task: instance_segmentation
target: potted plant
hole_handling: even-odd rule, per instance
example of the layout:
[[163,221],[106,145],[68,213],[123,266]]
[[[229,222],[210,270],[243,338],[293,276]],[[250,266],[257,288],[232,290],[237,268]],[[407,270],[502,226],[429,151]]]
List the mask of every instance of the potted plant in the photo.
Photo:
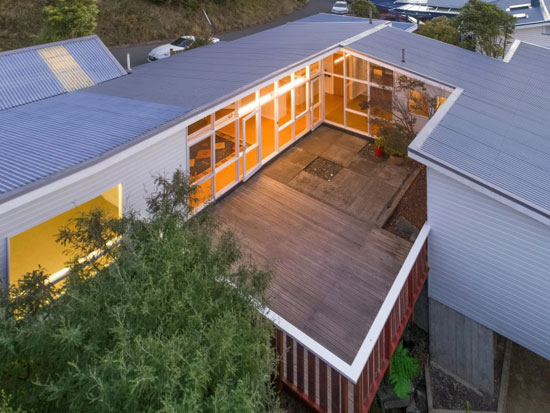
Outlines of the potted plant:
[[408,146],[412,140],[408,131],[400,127],[395,122],[381,127],[379,134],[384,143],[384,150],[390,157],[390,161],[399,165],[403,163],[403,157],[407,155],[407,150]]
[[379,138],[375,140],[375,156],[379,158],[384,158],[385,154],[384,143],[382,138]]

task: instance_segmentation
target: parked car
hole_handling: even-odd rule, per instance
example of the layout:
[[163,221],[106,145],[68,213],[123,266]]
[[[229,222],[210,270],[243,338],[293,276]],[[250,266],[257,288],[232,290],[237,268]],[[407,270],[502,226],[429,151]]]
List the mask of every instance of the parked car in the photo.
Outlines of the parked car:
[[332,13],[337,14],[344,15],[349,13],[349,9],[348,5],[346,1],[336,1],[333,6],[331,10]]
[[[181,52],[187,50],[195,40],[195,36],[188,36],[183,36],[170,43],[166,44],[156,47],[149,53],[148,57],[148,61],[150,62],[165,58],[170,57],[170,50],[173,50],[175,52]],[[216,43],[220,41],[220,38],[210,37],[211,43]]]

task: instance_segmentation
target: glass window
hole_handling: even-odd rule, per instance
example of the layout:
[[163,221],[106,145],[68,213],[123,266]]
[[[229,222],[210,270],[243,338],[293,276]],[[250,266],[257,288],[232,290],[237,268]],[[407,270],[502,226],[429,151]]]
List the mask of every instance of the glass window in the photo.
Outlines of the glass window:
[[375,137],[379,137],[381,129],[385,127],[390,127],[391,123],[378,119],[371,119],[369,120],[370,124],[370,135]]
[[281,126],[292,120],[291,94],[290,91],[278,97],[278,125]]
[[319,74],[321,69],[321,62],[319,61],[310,65],[310,78],[312,78]]
[[234,162],[224,168],[220,171],[216,173],[216,194],[217,194],[228,187],[232,184],[236,182],[237,178],[236,174],[237,162]]
[[286,76],[278,81],[278,86],[279,90],[283,89],[283,91],[282,92],[280,91],[279,93],[283,93],[286,91],[290,90],[291,86],[290,87],[291,80],[291,76]]
[[215,120],[216,124],[220,124],[225,122],[231,119],[235,118],[236,114],[235,113],[235,104],[233,103],[215,112]]
[[302,84],[302,85],[295,88],[295,116],[298,117],[307,111],[307,89],[306,84]]
[[307,133],[310,128],[310,117],[309,115],[305,115],[300,118],[296,120],[295,129],[295,133],[297,138]]
[[370,81],[377,84],[385,86],[393,86],[393,71],[389,69],[379,66],[375,64],[371,63],[370,66]]
[[274,97],[274,83],[265,87],[260,90],[260,97],[262,102],[268,101],[269,99]]
[[392,120],[392,112],[393,108],[392,95],[392,91],[390,90],[381,89],[376,87],[371,87],[370,92],[371,92],[370,107],[370,115],[389,120]]
[[189,148],[190,156],[189,160],[190,170],[190,181],[193,183],[208,175],[212,172],[212,159],[211,136],[209,136]]
[[215,132],[215,155],[216,167],[218,167],[229,161],[235,159],[236,155],[236,122],[232,122]]
[[254,110],[257,106],[256,98],[256,94],[255,92],[243,98],[239,101],[239,116],[243,116],[249,113]]
[[196,137],[211,130],[212,125],[211,124],[211,115],[207,115],[207,116],[203,118],[188,126],[188,139]]
[[347,76],[351,78],[367,81],[368,79],[368,62],[353,55],[349,55],[347,61],[346,68]]
[[295,86],[297,86],[305,83],[307,79],[306,68],[304,68],[296,72],[294,78]]
[[364,112],[366,115],[368,112],[368,85],[363,83],[348,80],[347,84],[346,107],[354,110]]
[[427,96],[421,92],[416,90],[411,90],[413,91],[409,91],[408,102],[409,110],[412,114],[423,117],[429,117],[429,101]]
[[341,75],[345,74],[344,73],[344,55],[342,52],[338,52],[324,59],[325,72]]
[[279,148],[281,148],[285,145],[292,141],[292,124],[291,124],[285,128],[284,129],[279,131]]
[[211,178],[204,181],[204,182],[197,186],[194,194],[190,196],[189,203],[190,207],[193,209],[198,207],[212,198],[212,180]]
[[60,229],[66,226],[71,226],[74,219],[93,210],[101,209],[108,218],[117,218],[122,216],[122,185],[120,184],[97,197],[33,227],[9,239],[9,283],[14,286],[26,273],[37,270],[40,265],[45,271],[57,280],[65,274],[65,267],[68,257],[65,253],[67,248],[56,241]]
[[344,99],[343,95],[344,89],[344,79],[330,75],[325,75],[325,119],[343,126],[344,124]]
[[443,105],[445,102],[447,98],[448,97],[441,96],[437,96],[436,109],[439,109],[441,105]]
[[350,128],[360,131],[366,134],[368,134],[368,117],[366,116],[362,116],[358,114],[351,112],[347,111],[347,127]]

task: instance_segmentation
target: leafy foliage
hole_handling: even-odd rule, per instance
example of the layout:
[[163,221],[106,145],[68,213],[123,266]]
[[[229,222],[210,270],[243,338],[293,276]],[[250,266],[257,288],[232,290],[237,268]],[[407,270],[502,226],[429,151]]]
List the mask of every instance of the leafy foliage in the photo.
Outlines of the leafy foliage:
[[456,26],[452,24],[451,20],[444,16],[441,16],[428,21],[418,27],[417,33],[421,35],[453,45],[459,45],[459,34]]
[[[98,211],[80,217],[59,232],[59,241],[75,252],[70,273],[62,286],[55,290],[41,269],[28,274],[19,285],[3,292],[0,304],[0,387],[5,389],[10,406],[36,411],[75,411],[98,412],[117,411],[256,412],[276,409],[272,380],[275,364],[271,343],[272,325],[258,312],[258,306],[265,304],[264,296],[270,277],[243,258],[236,239],[232,234],[219,231],[208,211],[189,219],[189,201],[194,191],[183,173],[177,171],[171,179],[157,178],[157,191],[148,197],[147,219],[132,213],[120,220],[108,218]],[[77,258],[99,249],[104,250],[103,256],[91,262],[83,262]]]
[[93,34],[96,27],[96,20],[99,10],[97,4],[97,0],[56,0],[54,4],[46,6],[44,10],[47,16],[47,24],[46,28],[41,35],[41,41],[54,41],[77,37],[85,36]]
[[[390,122],[384,120],[372,121],[378,128],[379,144],[383,146],[386,153],[396,156],[406,156],[407,154],[409,145],[415,137],[417,133],[415,127],[418,118],[411,111],[411,106],[428,106],[428,117],[432,117],[437,109],[437,97],[428,95],[424,82],[410,78],[406,76],[399,76],[394,82],[392,99],[388,102],[370,101],[359,104],[363,110],[372,107],[376,107],[384,112],[392,114],[392,121]],[[410,92],[419,92],[420,97]]]
[[371,11],[372,11],[372,18],[379,18],[380,14],[375,4],[368,0],[355,0],[351,6],[351,10],[354,15],[360,17],[368,18]]
[[479,51],[488,56],[495,57],[499,57],[503,56],[513,34],[515,27],[516,18],[495,5],[479,0],[469,0],[458,15],[453,19],[453,23],[457,28],[458,32],[462,38],[462,47],[475,51]]
[[411,386],[413,378],[420,372],[420,365],[417,359],[409,353],[409,351],[400,342],[393,355],[391,361],[391,368],[390,381],[394,392],[397,397],[404,399],[409,396]]

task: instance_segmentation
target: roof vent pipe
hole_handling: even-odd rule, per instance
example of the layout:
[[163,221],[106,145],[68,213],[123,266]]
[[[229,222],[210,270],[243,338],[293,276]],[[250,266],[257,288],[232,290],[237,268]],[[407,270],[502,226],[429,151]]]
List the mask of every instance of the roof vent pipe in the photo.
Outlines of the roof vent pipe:
[[372,24],[372,9],[369,9],[369,23]]
[[402,52],[402,57],[401,62],[404,63],[405,63],[405,50],[403,47]]
[[130,58],[130,53],[127,53],[127,71],[128,73],[132,73]]

